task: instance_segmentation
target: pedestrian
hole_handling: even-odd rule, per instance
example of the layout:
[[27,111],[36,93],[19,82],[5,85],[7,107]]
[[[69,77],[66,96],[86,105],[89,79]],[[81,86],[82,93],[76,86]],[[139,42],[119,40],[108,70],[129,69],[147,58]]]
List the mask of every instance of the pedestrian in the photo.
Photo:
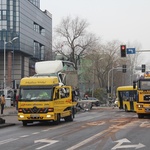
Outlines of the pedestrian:
[[1,105],[1,114],[3,114],[4,107],[6,102],[5,99],[5,95],[3,94],[1,98],[1,103],[0,101]]

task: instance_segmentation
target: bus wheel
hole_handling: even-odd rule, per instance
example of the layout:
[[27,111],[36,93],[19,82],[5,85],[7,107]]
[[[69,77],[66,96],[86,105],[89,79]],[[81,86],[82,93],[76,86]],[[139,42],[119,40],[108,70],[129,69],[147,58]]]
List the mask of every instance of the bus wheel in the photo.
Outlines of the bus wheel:
[[125,107],[125,112],[129,111],[128,110],[126,104]]
[[138,114],[138,117],[139,119],[144,118],[144,115],[140,114]]
[[27,126],[27,121],[22,121],[23,125],[23,126]]

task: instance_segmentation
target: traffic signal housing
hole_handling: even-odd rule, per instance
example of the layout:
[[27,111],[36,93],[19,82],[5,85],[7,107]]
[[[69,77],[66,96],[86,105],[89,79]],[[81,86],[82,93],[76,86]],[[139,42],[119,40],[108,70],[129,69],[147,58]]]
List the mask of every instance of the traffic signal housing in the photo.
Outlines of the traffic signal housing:
[[146,65],[144,64],[142,64],[142,70],[141,68],[142,72],[144,72],[146,71]]
[[126,65],[122,65],[122,72],[125,73],[126,73]]
[[126,45],[121,45],[120,47],[121,57],[126,57]]

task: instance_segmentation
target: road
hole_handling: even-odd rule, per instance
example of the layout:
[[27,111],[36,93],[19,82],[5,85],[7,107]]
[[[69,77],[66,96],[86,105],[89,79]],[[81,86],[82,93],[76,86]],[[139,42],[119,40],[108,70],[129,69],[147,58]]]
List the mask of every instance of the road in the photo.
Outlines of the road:
[[132,150],[136,149],[145,150],[149,150],[150,144],[149,140],[150,136],[150,122],[149,118],[142,119],[138,119],[136,113],[132,112],[126,112],[118,110],[118,108],[113,109],[111,108],[104,108],[96,107],[90,111],[78,113],[75,118],[73,122],[66,123],[62,120],[59,125],[55,125],[51,123],[40,123],[30,124],[26,127],[23,127],[21,122],[17,122],[15,126],[0,129],[0,149],[5,150],[65,150],[127,150]]

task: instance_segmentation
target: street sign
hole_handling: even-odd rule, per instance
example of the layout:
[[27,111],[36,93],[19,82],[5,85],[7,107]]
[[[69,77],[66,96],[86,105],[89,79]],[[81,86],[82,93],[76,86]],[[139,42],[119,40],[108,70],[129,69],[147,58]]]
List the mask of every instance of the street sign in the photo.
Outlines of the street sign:
[[135,54],[136,52],[135,48],[127,48],[126,51],[127,49],[127,54]]

